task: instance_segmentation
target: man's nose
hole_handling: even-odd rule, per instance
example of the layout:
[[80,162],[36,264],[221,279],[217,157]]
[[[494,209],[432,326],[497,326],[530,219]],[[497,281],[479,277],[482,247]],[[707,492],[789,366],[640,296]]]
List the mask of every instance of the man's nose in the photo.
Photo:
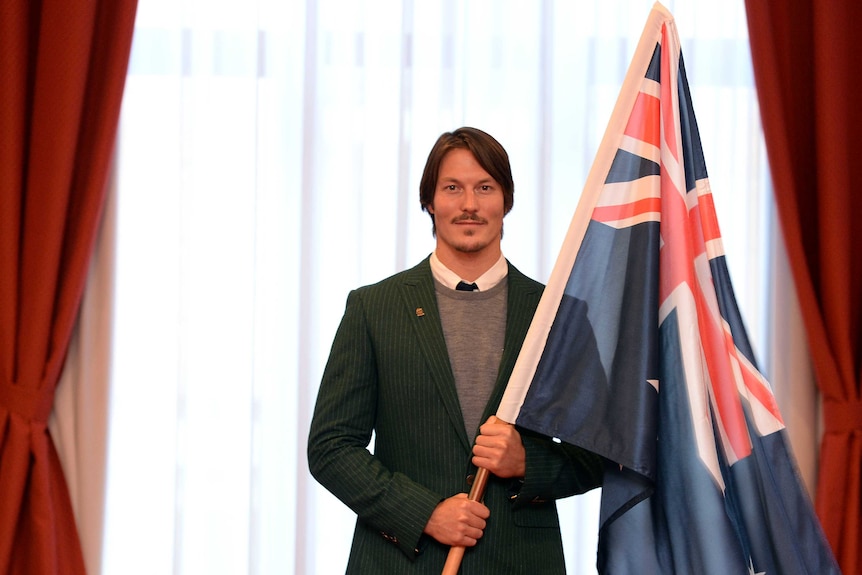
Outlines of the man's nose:
[[468,212],[474,212],[478,209],[478,205],[477,198],[475,192],[471,189],[467,189],[463,195],[462,210]]

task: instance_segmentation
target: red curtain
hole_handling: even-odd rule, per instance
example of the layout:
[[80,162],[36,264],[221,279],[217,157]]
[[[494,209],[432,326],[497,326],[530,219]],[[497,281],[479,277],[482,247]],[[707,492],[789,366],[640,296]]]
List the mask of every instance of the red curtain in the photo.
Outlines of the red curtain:
[[862,4],[857,0],[788,0],[780,2],[746,0],[753,64],[779,215],[805,322],[818,385],[823,396],[824,430],[820,454],[816,509],[844,574],[862,574],[862,407],[860,388],[862,369],[862,242],[853,230],[862,225],[862,191],[854,185],[854,174],[862,159],[859,142],[862,135],[862,73],[862,50],[857,43],[862,30]]
[[0,0],[0,495],[0,573],[76,574],[85,572],[69,496],[60,464],[47,427],[55,390],[82,295],[89,260],[103,204],[107,172],[113,149],[134,26],[136,0]]

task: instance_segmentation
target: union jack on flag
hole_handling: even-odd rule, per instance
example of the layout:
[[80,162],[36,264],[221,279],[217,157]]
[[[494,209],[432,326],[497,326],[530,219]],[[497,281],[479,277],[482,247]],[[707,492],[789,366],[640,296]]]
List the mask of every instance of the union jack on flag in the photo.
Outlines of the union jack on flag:
[[502,419],[594,451],[609,460],[603,488],[598,563],[600,573],[725,574],[734,573],[827,574],[839,571],[798,475],[771,387],[758,368],[733,294],[673,16],[658,3],[651,12],[568,233],[497,414]]

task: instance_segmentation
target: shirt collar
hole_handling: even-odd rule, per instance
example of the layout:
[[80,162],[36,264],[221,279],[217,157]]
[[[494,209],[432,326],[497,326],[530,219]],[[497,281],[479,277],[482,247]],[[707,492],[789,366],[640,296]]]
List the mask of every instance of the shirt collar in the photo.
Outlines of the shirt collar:
[[[479,291],[485,291],[490,289],[497,285],[501,280],[507,276],[508,270],[508,265],[502,253],[501,256],[493,266],[482,274],[475,282],[478,287]],[[456,285],[463,280],[458,275],[443,264],[437,256],[436,251],[430,255],[430,265],[434,278],[445,286],[451,289],[455,289]]]

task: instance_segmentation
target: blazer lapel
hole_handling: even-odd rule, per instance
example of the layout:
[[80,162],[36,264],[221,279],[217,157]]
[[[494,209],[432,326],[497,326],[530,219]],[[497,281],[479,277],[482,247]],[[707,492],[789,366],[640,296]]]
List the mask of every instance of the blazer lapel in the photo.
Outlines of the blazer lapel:
[[449,359],[441,323],[433,278],[428,257],[419,264],[405,273],[405,278],[401,288],[404,303],[409,309],[421,351],[425,357],[432,377],[437,387],[451,423],[456,430],[465,448],[470,449],[453,375]]
[[507,312],[507,321],[504,348],[497,380],[483,418],[483,422],[489,417],[496,412],[504,393],[542,293],[542,286],[531,280],[509,263],[508,281]]

